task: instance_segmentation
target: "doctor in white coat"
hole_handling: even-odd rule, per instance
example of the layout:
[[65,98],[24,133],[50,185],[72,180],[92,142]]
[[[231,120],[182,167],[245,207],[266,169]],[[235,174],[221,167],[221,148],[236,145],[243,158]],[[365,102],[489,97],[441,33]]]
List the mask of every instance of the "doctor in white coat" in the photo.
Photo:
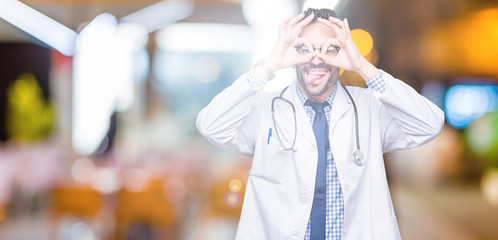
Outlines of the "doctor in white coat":
[[[284,21],[279,30],[279,39],[270,54],[218,95],[198,114],[197,125],[199,132],[211,142],[224,149],[251,155],[253,158],[236,239],[300,239],[377,239],[388,240],[401,238],[387,183],[383,154],[394,150],[419,146],[433,139],[440,131],[444,122],[444,114],[440,109],[409,86],[369,63],[360,53],[353,41],[347,19],[340,21],[330,9],[309,9],[295,17]],[[315,110],[305,103],[309,101],[321,103],[327,102],[325,109],[328,123],[327,170],[327,197],[325,233],[318,236],[310,236],[310,227],[314,221],[311,216],[317,179],[318,151],[313,126]],[[274,77],[274,71],[294,66],[297,79],[284,90],[273,93],[262,92],[263,85]],[[366,82],[368,88],[344,87],[337,81],[340,68],[358,73]]]

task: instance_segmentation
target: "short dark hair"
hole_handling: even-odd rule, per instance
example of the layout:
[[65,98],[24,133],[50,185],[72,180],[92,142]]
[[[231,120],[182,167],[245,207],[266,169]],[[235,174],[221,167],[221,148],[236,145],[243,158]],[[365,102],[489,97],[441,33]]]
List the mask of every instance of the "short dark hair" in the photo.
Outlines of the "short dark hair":
[[335,17],[336,18],[337,16],[334,10],[325,8],[319,9],[312,8],[308,8],[304,13],[305,17],[304,15],[303,20],[312,14],[314,14],[314,17],[310,24],[314,23],[318,21],[318,18],[322,18],[328,20],[330,16],[331,17]]

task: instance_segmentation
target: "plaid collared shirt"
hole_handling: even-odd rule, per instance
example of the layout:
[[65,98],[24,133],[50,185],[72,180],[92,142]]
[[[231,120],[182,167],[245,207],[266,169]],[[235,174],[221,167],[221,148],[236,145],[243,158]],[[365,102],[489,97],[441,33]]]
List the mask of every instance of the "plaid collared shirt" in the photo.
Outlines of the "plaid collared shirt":
[[[340,239],[343,220],[344,218],[344,202],[340,182],[338,177],[334,159],[330,146],[327,152],[326,175],[326,224],[325,228],[326,239]],[[305,109],[311,125],[313,124],[313,121],[316,114],[312,107],[304,103],[309,99],[298,87],[296,87],[297,94]],[[326,100],[329,104],[323,109],[330,126],[330,117],[333,105],[333,101],[337,91],[338,84],[336,83],[333,91]],[[305,237],[305,240],[310,240],[310,229],[312,222],[310,217],[308,224]]]

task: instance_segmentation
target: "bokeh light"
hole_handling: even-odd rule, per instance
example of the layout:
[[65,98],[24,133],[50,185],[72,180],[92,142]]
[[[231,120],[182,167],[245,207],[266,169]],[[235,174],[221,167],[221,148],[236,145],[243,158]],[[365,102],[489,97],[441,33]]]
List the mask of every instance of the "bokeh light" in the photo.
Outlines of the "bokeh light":
[[237,192],[227,191],[224,197],[225,204],[230,207],[237,207],[241,202],[241,197],[240,193]]
[[96,190],[103,194],[111,194],[117,192],[121,186],[120,185],[121,183],[119,182],[117,173],[116,169],[110,168],[98,168],[96,172],[96,175],[94,180],[92,183],[92,187]]
[[96,173],[95,165],[91,159],[86,157],[84,157],[77,159],[73,164],[71,169],[71,173],[74,180],[81,183],[89,183],[93,181],[95,179]]
[[122,179],[123,185],[123,187],[127,190],[131,192],[139,192],[144,190],[147,185],[148,181],[147,173],[146,171],[142,169],[133,168],[124,171]]
[[71,227],[70,232],[71,240],[94,240],[95,238],[93,233],[90,227],[85,223],[81,222],[77,222]]
[[490,153],[493,151],[498,151],[498,111],[488,113],[477,119],[466,129],[466,135],[468,139],[469,145],[472,150],[480,155],[485,155]]
[[242,186],[242,182],[238,179],[232,179],[229,183],[229,189],[234,192],[239,192],[241,190]]
[[482,188],[483,195],[486,201],[490,204],[496,207],[498,207],[498,168],[489,168],[483,175],[481,188]]
[[455,85],[449,88],[447,91],[445,99],[445,111],[448,123],[457,128],[463,128],[468,126],[473,120],[482,116],[486,113],[497,109],[498,105],[498,86],[488,85],[472,85]]
[[366,31],[362,29],[353,29],[352,31],[351,29],[351,34],[352,38],[361,54],[364,56],[368,55],[372,49],[374,45],[372,36]]

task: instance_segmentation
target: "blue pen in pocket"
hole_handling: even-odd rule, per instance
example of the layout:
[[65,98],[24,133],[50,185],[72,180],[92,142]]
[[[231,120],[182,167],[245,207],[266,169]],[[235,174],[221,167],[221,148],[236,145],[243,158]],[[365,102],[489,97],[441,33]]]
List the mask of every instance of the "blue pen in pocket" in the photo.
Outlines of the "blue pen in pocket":
[[270,138],[272,137],[272,128],[269,128],[268,136],[267,141],[267,146],[270,142]]

